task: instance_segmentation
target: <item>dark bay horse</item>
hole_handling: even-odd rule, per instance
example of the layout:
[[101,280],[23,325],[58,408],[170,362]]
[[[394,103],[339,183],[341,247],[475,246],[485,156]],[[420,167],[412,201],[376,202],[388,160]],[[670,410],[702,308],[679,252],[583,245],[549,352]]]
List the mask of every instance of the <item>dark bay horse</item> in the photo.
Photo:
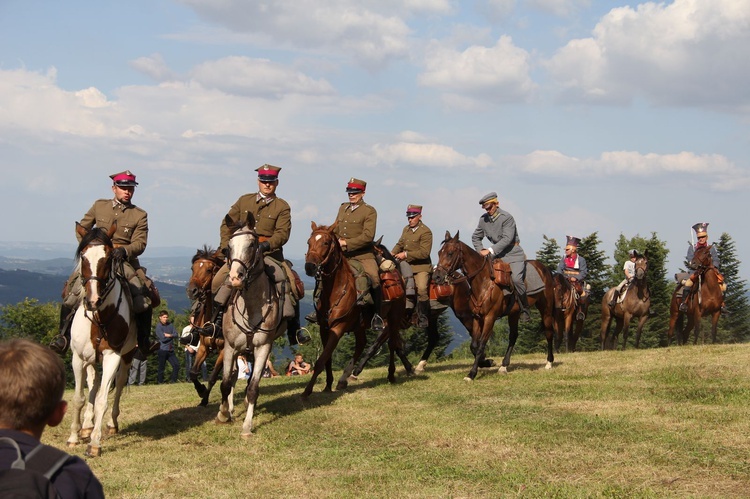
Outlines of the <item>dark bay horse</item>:
[[252,420],[259,393],[260,380],[275,339],[286,331],[287,323],[282,314],[282,304],[273,279],[266,270],[263,253],[260,249],[253,214],[247,213],[247,219],[236,222],[227,215],[224,222],[233,230],[228,242],[228,259],[229,271],[228,280],[234,291],[228,303],[222,322],[224,339],[222,381],[221,386],[222,399],[216,419],[217,423],[226,423],[232,420],[234,387],[237,379],[237,357],[241,352],[252,348],[254,355],[253,371],[248,383],[244,400],[247,408],[241,434],[244,439],[252,435]]
[[[647,276],[648,270],[648,251],[642,255],[638,255],[635,264],[635,277],[629,285],[624,298],[616,303],[614,307],[610,307],[609,303],[613,296],[615,288],[610,288],[604,295],[602,299],[601,328],[601,350],[608,349],[615,349],[619,333],[622,331],[623,335],[622,350],[626,349],[630,321],[634,317],[638,318],[635,346],[638,349],[643,326],[649,317],[650,295]],[[616,321],[615,330],[610,335],[610,327],[613,317]]]
[[[682,285],[678,286],[674,291],[670,305],[670,320],[668,334],[668,345],[677,328],[677,340],[680,345],[686,344],[689,339],[690,330],[694,330],[694,344],[696,344],[701,331],[701,317],[711,316],[711,333],[712,343],[716,343],[718,321],[720,317],[723,300],[722,284],[720,281],[718,269],[714,266],[710,251],[711,246],[696,249],[691,264],[691,268],[696,269],[691,277],[694,290],[687,298],[687,312],[683,313],[679,311],[680,298],[682,291]],[[687,317],[687,324],[682,328],[683,315]]]
[[576,298],[584,291],[574,289],[573,285],[565,275],[558,273],[553,273],[555,301],[555,351],[559,353],[560,346],[564,343],[568,352],[574,352],[582,331],[589,304],[589,297]]
[[[191,276],[186,289],[188,297],[194,302],[193,325],[200,328],[212,316],[213,298],[211,287],[213,278],[223,265],[225,258],[221,251],[204,246],[202,250],[198,249],[191,262]],[[201,336],[196,333],[189,343],[197,344],[197,351],[189,373],[190,378],[201,400],[200,406],[206,406],[211,391],[218,379],[223,362],[223,353],[224,339],[211,336]],[[200,382],[198,377],[201,366],[209,354],[215,351],[219,353],[210,375],[207,388]]]
[[[131,298],[127,284],[121,272],[122,263],[112,258],[113,245],[111,238],[117,227],[116,221],[107,231],[101,228],[86,229],[76,222],[76,231],[82,238],[76,253],[76,266],[83,289],[83,298],[75,313],[71,329],[72,366],[75,379],[75,390],[72,401],[71,422],[71,434],[67,441],[69,448],[77,445],[80,439],[91,439],[84,454],[91,457],[100,456],[103,418],[108,406],[108,396],[113,380],[116,376],[113,405],[110,418],[107,424],[109,435],[119,432],[118,420],[120,399],[136,347],[137,337]],[[81,410],[86,401],[84,397],[84,376],[89,389],[88,402],[82,429]],[[101,363],[101,374],[96,368],[96,363]]]
[[[494,323],[497,318],[508,315],[509,343],[499,371],[506,372],[518,335],[518,325],[521,309],[513,294],[505,294],[506,290],[495,284],[491,260],[484,257],[461,241],[457,232],[453,238],[447,231],[439,253],[439,260],[433,276],[436,282],[443,283],[447,281],[447,276],[460,269],[467,278],[470,289],[470,300],[473,317],[471,350],[475,357],[475,361],[465,380],[473,380],[476,376],[480,362],[485,359],[485,351],[486,345],[493,332]],[[544,368],[551,369],[554,361],[553,343],[554,335],[554,293],[551,272],[542,264],[535,260],[527,260],[527,272],[537,271],[543,283],[542,287],[538,292],[528,295],[529,305],[536,306],[542,317],[541,328],[544,332],[547,340],[547,362]]]
[[408,326],[406,318],[406,298],[403,279],[400,273],[398,264],[392,254],[382,243],[382,237],[373,243],[373,249],[383,277],[383,271],[389,272],[387,281],[381,279],[381,289],[392,286],[399,290],[394,298],[388,300],[384,290],[384,299],[382,311],[384,322],[384,328],[362,357],[352,372],[353,377],[359,375],[368,361],[375,355],[383,344],[387,342],[389,349],[389,360],[388,381],[395,384],[395,355],[400,358],[408,375],[414,374],[414,370],[404,351],[404,342],[400,332],[402,328]]

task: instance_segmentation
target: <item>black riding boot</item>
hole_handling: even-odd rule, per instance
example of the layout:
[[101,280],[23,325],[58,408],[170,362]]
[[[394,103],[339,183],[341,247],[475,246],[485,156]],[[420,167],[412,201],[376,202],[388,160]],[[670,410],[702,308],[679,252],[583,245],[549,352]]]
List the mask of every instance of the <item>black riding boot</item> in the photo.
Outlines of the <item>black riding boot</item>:
[[620,293],[616,288],[613,293],[612,297],[608,303],[609,308],[613,308],[616,304],[619,297]]
[[68,349],[70,344],[71,326],[75,311],[72,307],[62,304],[60,309],[59,334],[53,338],[49,346],[54,351],[63,357]]
[[310,336],[306,334],[305,330],[300,327],[300,322],[299,318],[300,314],[299,303],[295,304],[295,316],[287,320],[287,334],[290,346],[298,345],[304,345],[310,342],[311,340]]
[[530,319],[529,305],[528,304],[527,296],[524,292],[524,294],[518,294],[519,300],[519,304],[521,308],[520,319],[521,322],[528,322]]
[[137,339],[138,347],[142,354],[147,357],[151,350],[151,340],[152,309],[149,307],[146,311],[135,314],[134,321],[135,319],[137,334]]
[[214,313],[212,318],[201,327],[194,327],[192,332],[196,332],[202,336],[209,336],[217,338],[222,338],[222,326],[224,310],[224,305],[218,303],[214,301],[213,306]]
[[417,312],[418,316],[417,321],[417,327],[422,328],[427,328],[429,324],[430,305],[428,300],[423,301],[419,301],[417,305]]
[[678,308],[679,312],[687,312],[688,310],[688,306],[687,302],[689,298],[690,293],[693,289],[686,287],[684,287],[682,291],[682,297],[681,302]]

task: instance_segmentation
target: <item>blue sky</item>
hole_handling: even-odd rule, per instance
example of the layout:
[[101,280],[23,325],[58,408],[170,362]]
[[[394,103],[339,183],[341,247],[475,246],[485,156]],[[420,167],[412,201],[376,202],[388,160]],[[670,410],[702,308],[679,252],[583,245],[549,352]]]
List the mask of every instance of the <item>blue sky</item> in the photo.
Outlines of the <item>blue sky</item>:
[[130,168],[141,182],[133,200],[149,212],[151,247],[216,245],[221,217],[242,193],[256,191],[255,168],[267,162],[283,167],[278,194],[293,206],[293,233],[285,253],[294,258],[304,255],[311,222],[332,223],[350,176],[369,182],[365,200],[378,209],[378,233],[392,247],[406,222],[405,209],[409,203],[424,205],[424,220],[436,236],[433,259],[446,230],[468,239],[481,213],[477,200],[488,191],[498,191],[501,206],[515,216],[526,255],[532,259],[546,235],[562,243],[567,233],[583,237],[597,231],[610,257],[617,237],[657,234],[670,248],[670,271],[680,266],[694,223],[708,220],[711,239],[726,231],[735,239],[745,279],[750,261],[750,240],[743,220],[749,210],[750,178],[750,0],[679,0],[667,3],[578,0],[413,0],[329,1],[281,0],[262,2],[195,0],[109,2],[1,0],[0,13],[0,206],[4,214],[1,241],[74,242],[73,226],[95,199],[110,196],[108,174]]

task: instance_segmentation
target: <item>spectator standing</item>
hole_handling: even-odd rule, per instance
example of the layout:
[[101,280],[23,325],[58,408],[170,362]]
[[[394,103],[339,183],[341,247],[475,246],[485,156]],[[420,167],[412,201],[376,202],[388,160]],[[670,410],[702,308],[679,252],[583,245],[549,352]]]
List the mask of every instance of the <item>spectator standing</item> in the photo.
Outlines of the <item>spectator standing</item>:
[[145,384],[147,371],[147,356],[144,355],[141,349],[137,348],[133,358],[129,373],[128,386],[134,385],[137,382],[140,387]]
[[164,375],[165,365],[168,360],[172,368],[171,379],[171,383],[177,382],[179,370],[179,362],[174,351],[174,340],[177,336],[174,326],[169,320],[169,315],[166,310],[162,310],[159,314],[159,322],[156,326],[156,335],[159,342],[157,378],[157,383],[162,384],[164,380]]

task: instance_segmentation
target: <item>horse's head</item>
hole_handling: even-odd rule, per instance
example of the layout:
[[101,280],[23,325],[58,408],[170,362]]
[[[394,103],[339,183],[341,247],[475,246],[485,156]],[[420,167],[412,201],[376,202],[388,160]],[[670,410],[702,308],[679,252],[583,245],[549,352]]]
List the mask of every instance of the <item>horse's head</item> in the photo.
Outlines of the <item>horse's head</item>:
[[112,288],[114,281],[112,273],[112,262],[111,253],[113,249],[112,236],[116,232],[117,224],[115,221],[107,231],[97,227],[88,230],[79,223],[76,223],[76,231],[81,237],[81,241],[76,252],[77,263],[82,285],[84,289],[84,305],[88,311],[97,311]]
[[635,267],[635,277],[638,281],[645,279],[648,269],[648,251],[645,251],[644,254],[637,254],[636,258]]
[[262,265],[258,265],[263,259],[262,253],[259,249],[259,241],[255,229],[255,221],[252,214],[248,213],[245,221],[233,221],[228,214],[225,218],[225,223],[232,231],[228,244],[229,281],[232,287],[238,288],[245,285],[253,275],[257,275],[262,269]]
[[463,266],[463,257],[462,244],[459,240],[459,231],[456,232],[455,236],[450,236],[450,232],[446,231],[444,240],[441,244],[441,248],[438,253],[438,261],[432,277],[436,284],[445,284],[448,280],[448,276]]
[[699,248],[695,250],[693,257],[691,261],[691,267],[700,271],[703,271],[713,266],[713,259],[711,255],[711,251],[712,245],[708,245]]
[[[382,242],[382,235],[379,239],[373,242],[373,250],[378,266],[384,271],[390,271],[396,267],[397,263],[395,258]],[[384,262],[387,262],[384,266]]]
[[343,254],[337,238],[334,232],[337,222],[330,226],[318,226],[315,222],[311,222],[312,233],[307,242],[308,246],[308,250],[305,256],[305,273],[309,276],[316,276],[321,270],[331,263],[334,266],[338,265],[340,258]]
[[214,250],[205,245],[203,248],[198,250],[192,260],[191,267],[192,273],[186,289],[188,299],[195,300],[199,298],[204,294],[210,291],[213,278],[224,263],[224,256],[220,249]]

